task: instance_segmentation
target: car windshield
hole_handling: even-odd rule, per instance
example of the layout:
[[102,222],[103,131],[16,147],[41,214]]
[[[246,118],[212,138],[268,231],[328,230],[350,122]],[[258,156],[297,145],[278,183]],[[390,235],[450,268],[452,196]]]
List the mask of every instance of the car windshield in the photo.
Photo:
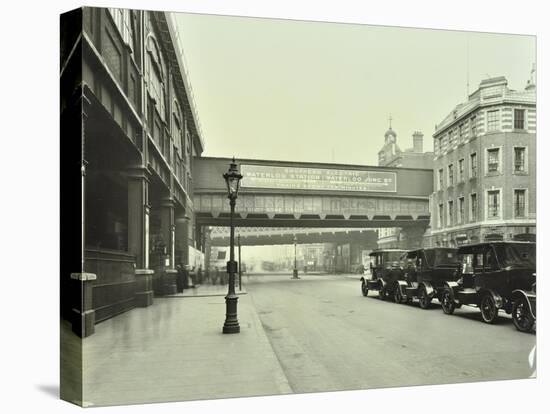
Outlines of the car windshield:
[[426,258],[429,264],[433,266],[458,266],[459,262],[456,249],[435,249],[433,250],[426,250],[425,252]]
[[521,244],[508,244],[496,245],[495,248],[501,265],[505,267],[508,266],[525,266],[535,268],[536,266],[536,245],[532,243]]

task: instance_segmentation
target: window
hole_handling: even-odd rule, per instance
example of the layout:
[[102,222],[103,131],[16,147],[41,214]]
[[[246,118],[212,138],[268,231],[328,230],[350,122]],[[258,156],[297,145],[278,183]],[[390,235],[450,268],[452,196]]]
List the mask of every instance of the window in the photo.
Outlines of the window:
[[491,149],[488,149],[487,152],[488,157],[487,160],[487,171],[490,172],[498,172],[499,170],[499,148],[495,148]]
[[458,139],[459,143],[463,141],[464,133],[464,125],[465,124],[461,123],[458,128]]
[[127,9],[115,8],[108,8],[110,14],[118,30],[127,46],[129,46],[131,51],[132,51],[136,48],[134,30],[135,23],[134,20],[134,15],[131,10]]
[[451,129],[448,133],[448,140],[447,147],[452,149],[453,145],[453,138]]
[[487,192],[487,206],[488,210],[487,211],[489,219],[496,218],[500,217],[500,190],[491,190]]
[[517,217],[525,217],[526,215],[526,209],[525,200],[526,190],[524,189],[518,189],[514,190],[514,216]]
[[439,169],[438,172],[438,190],[441,190],[443,187],[443,169]]
[[151,36],[148,41],[147,50],[147,64],[146,68],[147,76],[147,83],[150,94],[153,99],[161,117],[161,119],[165,120],[165,96],[163,78],[163,66],[159,52],[159,51],[155,42]]
[[470,212],[471,220],[473,221],[477,221],[477,213],[478,209],[477,198],[477,193],[476,195],[475,193],[470,195]]
[[443,136],[440,136],[438,139],[438,147],[439,153],[440,155],[443,151]]
[[457,216],[458,223],[463,223],[465,222],[464,211],[464,197],[460,197],[458,200],[458,218]]
[[514,172],[525,172],[525,158],[526,148],[524,147],[514,147]]
[[454,205],[453,201],[448,201],[448,225],[451,226],[452,226],[454,222],[453,215]]
[[464,181],[464,159],[460,159],[458,165],[458,180],[459,182]]
[[470,163],[471,177],[473,178],[477,176],[477,155],[476,153],[472,153],[470,156]]
[[453,185],[453,179],[454,181],[453,172],[453,164],[450,164],[448,167],[448,185],[451,186]]
[[518,129],[522,130],[525,129],[525,110],[521,109],[514,109],[514,129]]
[[440,228],[443,227],[443,204],[439,204],[438,209],[438,225]]
[[495,131],[499,129],[499,110],[494,110],[492,111],[488,111],[487,114],[487,130],[488,132],[493,131]]
[[476,137],[477,133],[477,120],[476,116],[474,116],[470,118],[470,122],[471,138]]

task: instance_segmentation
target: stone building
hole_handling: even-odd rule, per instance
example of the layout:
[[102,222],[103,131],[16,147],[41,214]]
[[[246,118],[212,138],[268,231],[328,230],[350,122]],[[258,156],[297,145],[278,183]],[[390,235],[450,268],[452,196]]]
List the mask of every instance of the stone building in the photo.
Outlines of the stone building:
[[[433,152],[424,152],[423,145],[423,135],[420,131],[415,131],[412,136],[413,140],[413,147],[402,151],[397,142],[397,135],[391,126],[391,116],[390,119],[390,125],[384,136],[384,144],[378,153],[378,165],[383,166],[431,169],[433,164]],[[396,248],[401,247],[406,243],[404,239],[405,235],[401,233],[400,228],[380,228],[378,231],[378,248]]]
[[170,13],[121,9],[85,7],[62,15],[61,24],[61,264],[62,315],[73,322],[73,330],[84,337],[92,333],[94,324],[133,307],[152,305],[153,296],[176,292],[178,285],[176,266],[189,264],[189,253],[202,250],[199,229],[195,229],[192,195],[193,183],[193,157],[200,157],[204,147],[190,86],[183,63],[178,35]]
[[502,76],[483,80],[476,91],[469,95],[468,101],[458,105],[437,125],[434,135],[434,192],[430,198],[431,228],[426,237],[426,244],[434,246],[451,246],[493,239],[502,240],[534,238],[536,211],[536,88],[533,69],[532,77],[523,90],[511,90],[506,79]]

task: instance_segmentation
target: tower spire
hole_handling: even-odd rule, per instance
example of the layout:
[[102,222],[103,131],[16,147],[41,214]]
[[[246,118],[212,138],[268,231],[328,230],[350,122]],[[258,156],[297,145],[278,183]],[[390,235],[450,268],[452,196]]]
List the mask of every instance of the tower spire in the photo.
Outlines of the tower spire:
[[388,119],[389,121],[389,129],[392,129],[392,118],[393,120],[391,113],[390,114]]

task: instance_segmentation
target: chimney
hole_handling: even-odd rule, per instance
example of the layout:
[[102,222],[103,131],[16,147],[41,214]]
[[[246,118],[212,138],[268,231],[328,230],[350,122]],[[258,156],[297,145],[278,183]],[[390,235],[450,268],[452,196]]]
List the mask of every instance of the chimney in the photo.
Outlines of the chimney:
[[422,153],[423,151],[423,135],[420,131],[415,131],[413,134],[413,152],[418,153]]

